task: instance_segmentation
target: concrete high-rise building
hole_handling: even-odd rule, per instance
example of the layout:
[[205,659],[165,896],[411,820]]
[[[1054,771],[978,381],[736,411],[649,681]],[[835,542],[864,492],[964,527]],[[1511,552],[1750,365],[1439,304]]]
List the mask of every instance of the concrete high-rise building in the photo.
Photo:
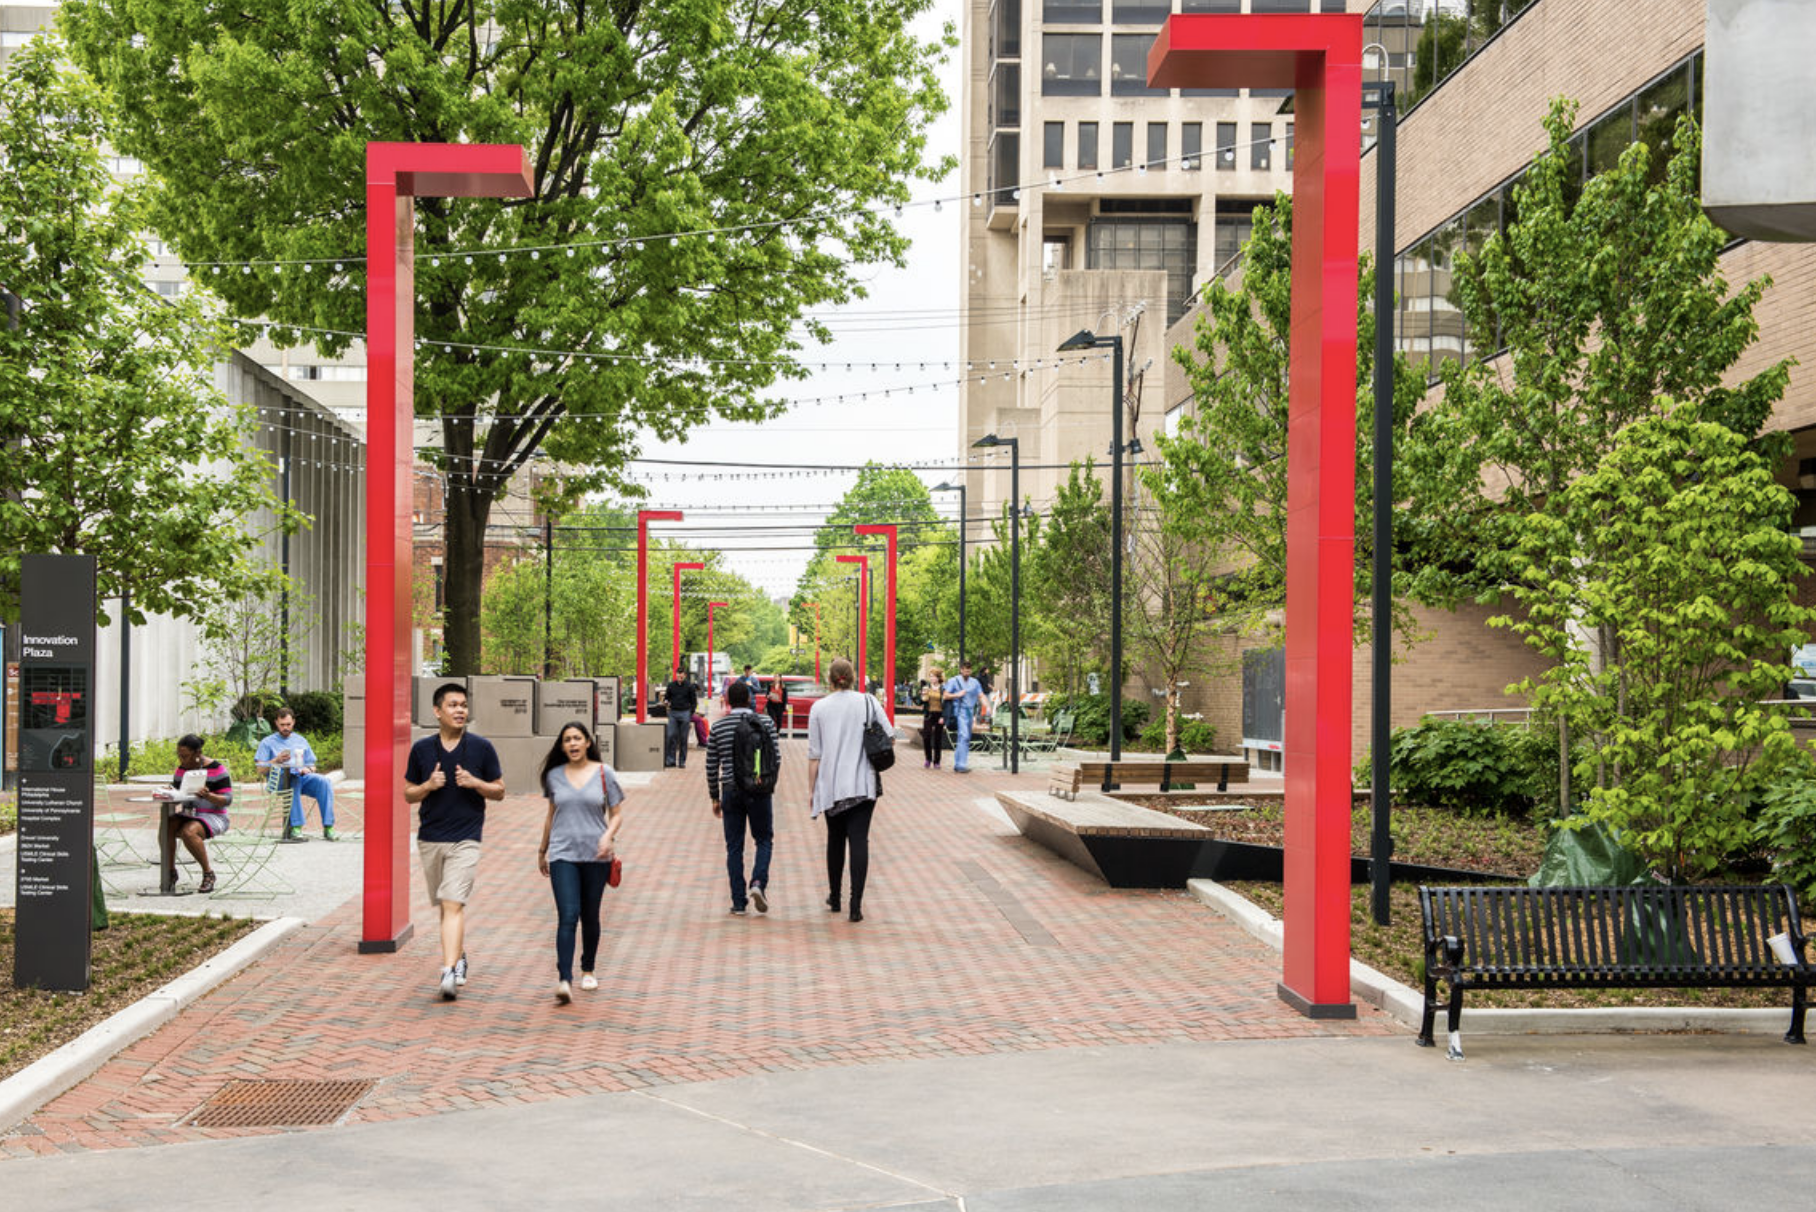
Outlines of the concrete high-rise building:
[[[1285,91],[1149,89],[1146,59],[1157,30],[1172,13],[1316,13],[1320,0],[970,0],[964,37],[965,258],[961,357],[970,369],[961,392],[961,447],[988,433],[1021,439],[1022,493],[1040,507],[1065,477],[1064,465],[1089,456],[1107,465],[1112,429],[1111,363],[1100,358],[1053,368],[1059,344],[1081,330],[1125,337],[1129,393],[1123,438],[1144,437],[1169,421],[1162,390],[1167,328],[1184,315],[1196,289],[1236,256],[1248,233],[1253,208],[1291,185],[1293,118],[1279,113]],[[1008,459],[1000,455],[970,477],[972,517],[998,513],[1009,494]],[[1344,11],[1344,0],[1321,0],[1325,11]]]

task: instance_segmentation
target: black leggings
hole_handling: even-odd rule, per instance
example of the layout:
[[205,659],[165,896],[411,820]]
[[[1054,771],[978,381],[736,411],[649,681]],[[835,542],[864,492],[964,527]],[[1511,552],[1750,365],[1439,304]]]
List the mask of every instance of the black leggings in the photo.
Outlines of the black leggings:
[[945,731],[943,715],[938,711],[931,711],[926,714],[923,725],[922,736],[926,760],[938,763],[941,759],[944,747]]
[[873,799],[838,814],[826,816],[828,830],[827,853],[827,870],[830,896],[835,900],[839,897],[844,869],[846,848],[849,844],[851,863],[851,891],[848,903],[852,910],[860,909],[868,870],[868,836],[875,805]]

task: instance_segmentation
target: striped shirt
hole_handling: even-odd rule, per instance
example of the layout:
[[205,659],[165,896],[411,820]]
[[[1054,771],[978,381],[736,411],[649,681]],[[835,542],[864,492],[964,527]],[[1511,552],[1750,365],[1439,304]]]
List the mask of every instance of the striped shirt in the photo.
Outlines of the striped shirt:
[[[178,810],[180,815],[207,817],[218,824],[218,828],[210,829],[210,836],[225,830],[228,824],[228,805],[217,806],[198,796],[183,803]],[[206,791],[227,796],[230,805],[232,797],[232,787],[230,775],[225,765],[217,760],[204,758],[206,781]],[[172,776],[171,785],[172,789],[180,789],[187,770],[179,766]]]
[[716,802],[723,798],[722,793],[737,792],[733,767],[733,747],[739,716],[749,716],[771,739],[778,741],[778,760],[780,751],[775,724],[767,714],[759,714],[746,707],[734,709],[712,725],[707,742],[706,777],[710,798]]

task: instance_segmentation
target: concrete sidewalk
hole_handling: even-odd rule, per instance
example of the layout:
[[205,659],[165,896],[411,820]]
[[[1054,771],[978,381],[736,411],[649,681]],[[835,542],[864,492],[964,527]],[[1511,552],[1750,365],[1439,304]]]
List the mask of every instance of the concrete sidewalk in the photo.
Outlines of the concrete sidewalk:
[[46,1159],[4,1166],[9,1198],[31,1209],[129,1210],[165,1202],[198,1209],[261,1209],[598,1206],[673,1209],[1031,1209],[1376,1208],[1432,1202],[1479,1208],[1585,1207],[1642,1210],[1805,1206],[1816,1168],[1816,1115],[1807,1096],[1813,1071],[1806,1051],[1754,1040],[1607,1037],[1578,1040],[1483,1040],[1466,1067],[1398,1038],[1256,1041],[1059,1050],[776,1073],[313,1132]]

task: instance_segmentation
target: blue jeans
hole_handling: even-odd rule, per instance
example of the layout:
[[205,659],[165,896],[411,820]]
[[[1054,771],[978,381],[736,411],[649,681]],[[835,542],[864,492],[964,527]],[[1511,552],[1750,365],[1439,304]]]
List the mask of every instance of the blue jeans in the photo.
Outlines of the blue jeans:
[[689,738],[692,733],[692,712],[671,710],[667,717],[665,737],[665,765],[670,764],[684,766],[686,762]]
[[325,777],[314,772],[292,777],[290,784],[294,789],[289,820],[291,827],[300,829],[305,824],[305,814],[302,801],[305,796],[317,800],[321,822],[324,827],[332,827],[334,823],[333,798],[333,786]]
[[954,746],[954,769],[962,771],[969,768],[969,751],[972,729],[972,708],[962,704],[956,708],[957,721],[956,738]]
[[755,858],[749,881],[750,886],[767,887],[773,835],[773,795],[748,795],[731,786],[726,789],[720,804],[726,849],[726,862],[733,908],[742,909],[746,906],[747,888],[744,872],[744,851],[746,827],[755,843]]
[[574,937],[576,924],[580,927],[582,948],[581,969],[589,973],[594,970],[601,933],[600,908],[611,867],[610,862],[556,860],[549,863],[551,885],[558,912],[556,944],[558,979],[570,982],[573,978]]

